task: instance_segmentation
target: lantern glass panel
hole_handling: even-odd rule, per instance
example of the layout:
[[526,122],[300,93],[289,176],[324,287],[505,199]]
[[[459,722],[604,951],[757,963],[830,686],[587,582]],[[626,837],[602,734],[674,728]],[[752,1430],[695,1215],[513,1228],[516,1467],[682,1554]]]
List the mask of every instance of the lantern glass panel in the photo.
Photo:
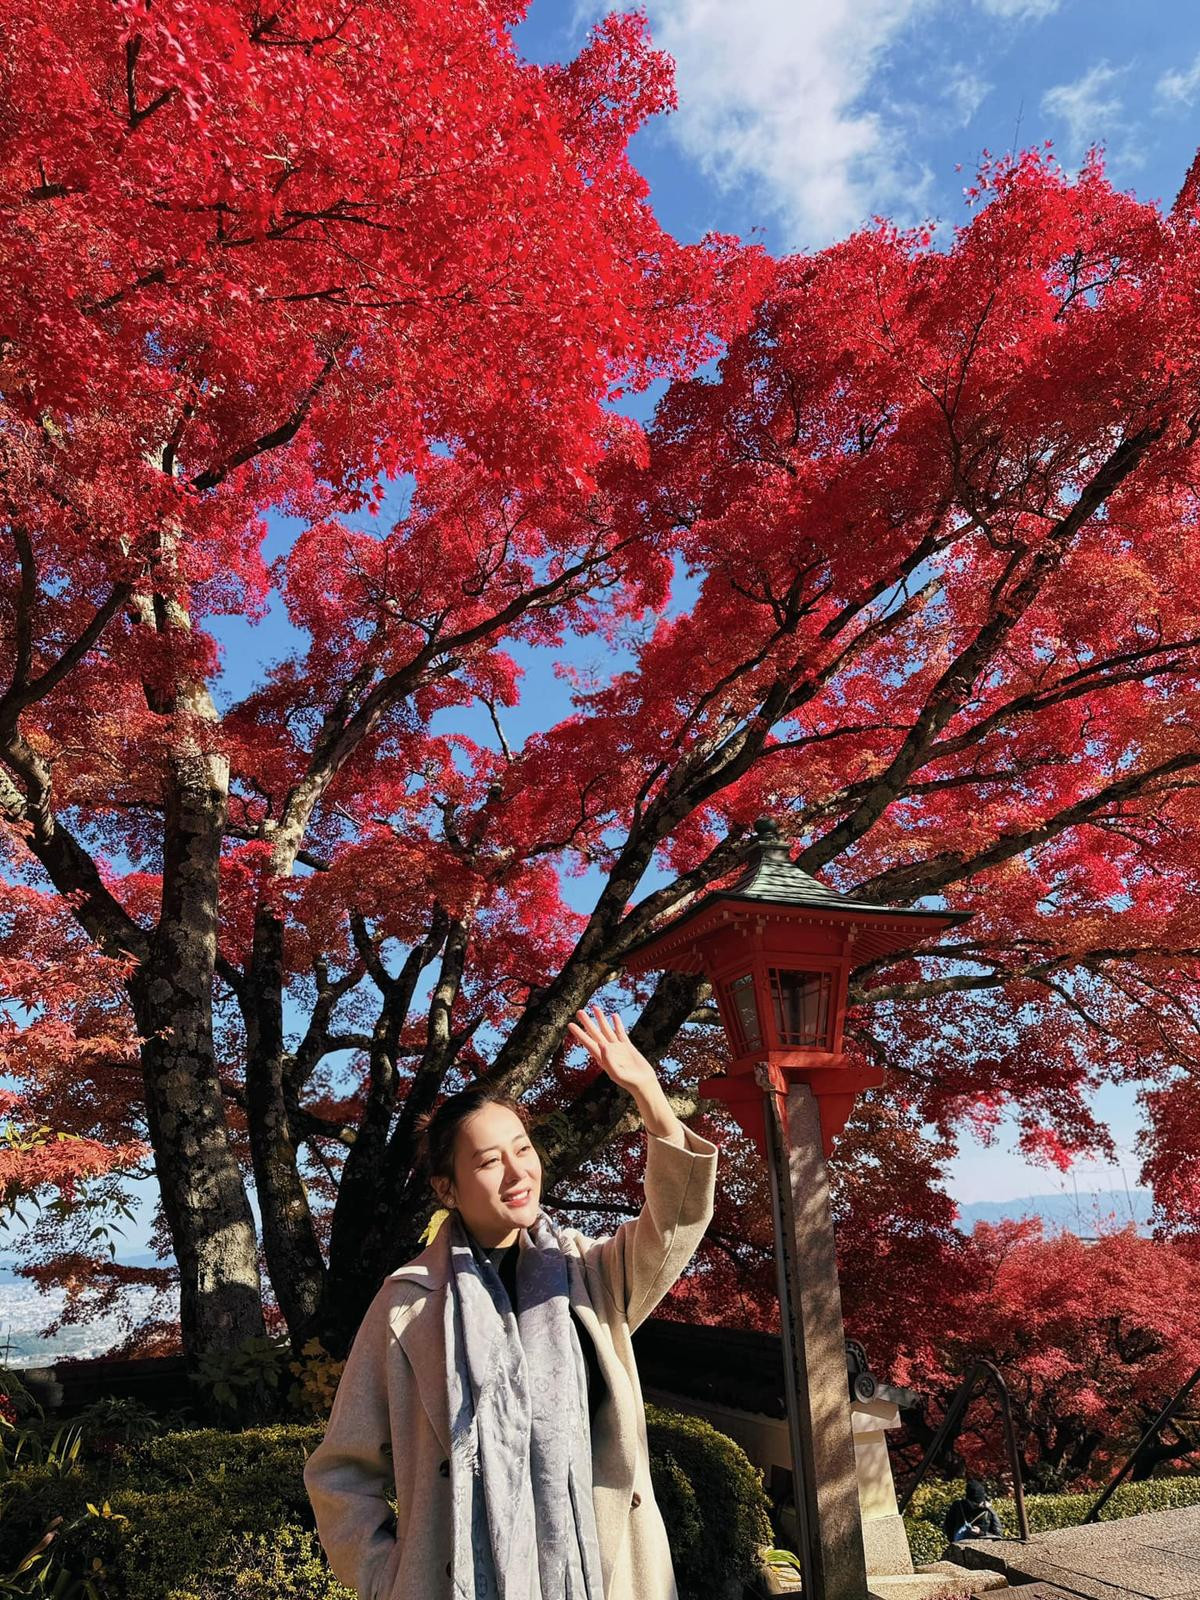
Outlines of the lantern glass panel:
[[787,1047],[827,1049],[831,1047],[829,1038],[831,974],[771,968],[769,973],[776,1031],[780,1046]]
[[740,1043],[743,1048],[757,1048],[761,1043],[761,1031],[755,997],[753,975],[748,974],[732,979],[729,988],[732,1005],[732,1015],[741,1038]]

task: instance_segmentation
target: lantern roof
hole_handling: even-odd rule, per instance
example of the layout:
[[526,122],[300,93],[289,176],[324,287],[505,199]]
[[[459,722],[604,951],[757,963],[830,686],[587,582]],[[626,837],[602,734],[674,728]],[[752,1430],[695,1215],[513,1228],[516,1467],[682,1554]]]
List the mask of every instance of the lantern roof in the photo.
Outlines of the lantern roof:
[[844,910],[855,909],[876,914],[885,909],[874,903],[856,901],[823,884],[794,864],[791,858],[789,845],[772,819],[763,818],[754,823],[759,845],[757,853],[738,880],[719,893],[732,897],[825,909],[835,905]]
[[728,886],[701,897],[684,912],[632,946],[622,961],[630,970],[643,971],[656,965],[695,971],[699,964],[694,943],[724,924],[774,911],[785,921],[817,919],[854,927],[856,957],[863,962],[905,948],[925,937],[965,921],[971,913],[895,907],[852,898],[818,881],[791,861],[790,848],[773,819],[763,818],[754,824],[758,839],[756,853],[741,876]]

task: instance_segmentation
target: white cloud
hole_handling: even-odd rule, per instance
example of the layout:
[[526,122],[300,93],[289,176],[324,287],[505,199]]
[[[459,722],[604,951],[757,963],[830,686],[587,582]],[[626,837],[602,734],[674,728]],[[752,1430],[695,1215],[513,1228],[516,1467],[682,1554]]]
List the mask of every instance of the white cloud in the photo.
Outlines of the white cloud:
[[[664,131],[708,178],[727,191],[745,191],[752,211],[772,216],[771,248],[819,247],[886,213],[902,224],[925,220],[936,201],[935,175],[923,155],[932,133],[951,134],[967,127],[993,87],[972,67],[949,56],[947,28],[960,0],[845,0],[644,0],[655,42],[675,58],[679,108]],[[1054,12],[1062,0],[974,0],[974,8],[1012,23],[1036,21]],[[573,0],[577,23],[631,0]],[[1046,97],[1066,96],[1067,85]],[[895,92],[907,82],[910,95]]]
[[1006,19],[1022,21],[1033,21],[1040,20],[1054,13],[1058,8],[1061,0],[977,0],[980,8],[988,14]]
[[1103,142],[1111,146],[1115,138],[1129,132],[1129,126],[1123,118],[1123,100],[1112,88],[1126,68],[1112,68],[1103,60],[1073,83],[1056,85],[1045,92],[1040,103],[1043,113],[1058,119],[1066,126],[1068,154],[1078,158],[1094,143]]
[[977,73],[960,63],[950,71],[945,82],[945,96],[957,126],[961,128],[967,126],[983,101],[992,90],[993,85],[986,81]]
[[1160,77],[1156,86],[1156,93],[1160,101],[1168,105],[1184,105],[1189,107],[1193,104],[1200,89],[1200,55],[1196,56],[1190,67],[1184,70],[1169,70]]
[[733,9],[726,0],[648,0],[653,37],[676,58],[679,110],[667,126],[684,151],[724,188],[748,187],[781,218],[784,246],[816,246],[841,236],[883,210],[910,221],[921,217],[930,177],[911,157],[906,132],[890,122],[872,86],[890,48],[913,18],[934,8],[937,0],[743,0]]

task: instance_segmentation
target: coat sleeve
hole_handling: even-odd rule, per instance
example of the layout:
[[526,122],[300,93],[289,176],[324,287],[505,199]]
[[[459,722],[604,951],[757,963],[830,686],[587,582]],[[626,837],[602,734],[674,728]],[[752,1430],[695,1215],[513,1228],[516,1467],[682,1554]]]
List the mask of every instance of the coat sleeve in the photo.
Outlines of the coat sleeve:
[[718,1148],[685,1125],[683,1146],[647,1133],[647,1156],[644,1180],[644,1203],[637,1217],[621,1225],[613,1235],[594,1240],[580,1238],[580,1246],[589,1265],[599,1270],[605,1287],[632,1332],[652,1311],[678,1279],[693,1256],[713,1215]]
[[386,1496],[394,1488],[388,1396],[388,1361],[407,1359],[392,1335],[388,1316],[391,1294],[386,1283],[373,1300],[356,1334],[337,1389],[324,1437],[305,1463],[303,1478],[314,1512],[319,1538],[335,1577],[365,1600],[375,1600],[385,1565],[396,1547],[394,1517]]

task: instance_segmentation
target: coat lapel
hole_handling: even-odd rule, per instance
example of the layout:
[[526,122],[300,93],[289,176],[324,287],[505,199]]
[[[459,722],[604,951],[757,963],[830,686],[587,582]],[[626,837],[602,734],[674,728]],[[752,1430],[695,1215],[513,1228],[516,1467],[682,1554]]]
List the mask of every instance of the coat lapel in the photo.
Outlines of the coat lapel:
[[[570,1240],[566,1249],[569,1299],[572,1309],[591,1337],[609,1394],[597,1414],[593,1435],[593,1495],[599,1533],[604,1584],[607,1590],[622,1531],[627,1528],[636,1466],[637,1425],[634,1388],[592,1303],[584,1262]],[[449,1270],[449,1229],[444,1222],[426,1249],[391,1275],[394,1280],[413,1284],[424,1292],[417,1302],[393,1309],[393,1330],[414,1374],[423,1405],[437,1438],[448,1455],[450,1448],[446,1372],[444,1316]]]

